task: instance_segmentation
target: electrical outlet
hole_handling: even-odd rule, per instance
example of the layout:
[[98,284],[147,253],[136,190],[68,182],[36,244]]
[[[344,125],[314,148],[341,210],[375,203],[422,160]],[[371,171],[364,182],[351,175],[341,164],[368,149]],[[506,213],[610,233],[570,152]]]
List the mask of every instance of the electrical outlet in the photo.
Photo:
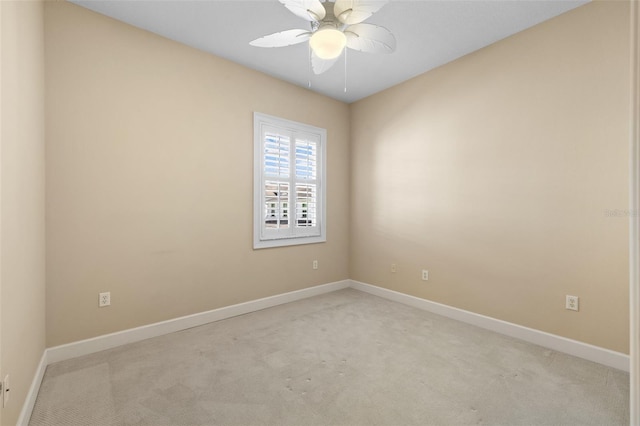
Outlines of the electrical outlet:
[[429,278],[429,274],[428,270],[422,270],[422,280],[427,281]]
[[315,270],[319,269],[318,268],[318,262],[317,260],[313,260],[312,267]]
[[99,307],[105,307],[110,305],[110,292],[102,292],[104,293],[99,293]]
[[394,262],[392,265],[391,263],[391,271],[392,273],[396,273],[397,271],[397,266]]
[[579,311],[579,298],[578,296],[566,295],[566,298],[565,309],[570,310]]
[[9,393],[10,389],[9,380],[9,375],[6,375],[0,387],[2,391],[2,403],[3,409],[7,404],[9,400]]

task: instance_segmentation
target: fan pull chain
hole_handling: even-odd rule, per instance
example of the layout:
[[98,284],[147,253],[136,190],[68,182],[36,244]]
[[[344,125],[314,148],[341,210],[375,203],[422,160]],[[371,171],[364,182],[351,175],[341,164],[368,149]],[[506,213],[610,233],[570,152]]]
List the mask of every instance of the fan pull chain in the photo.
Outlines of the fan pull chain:
[[348,92],[347,91],[347,53],[348,49],[346,47],[344,50],[344,93]]

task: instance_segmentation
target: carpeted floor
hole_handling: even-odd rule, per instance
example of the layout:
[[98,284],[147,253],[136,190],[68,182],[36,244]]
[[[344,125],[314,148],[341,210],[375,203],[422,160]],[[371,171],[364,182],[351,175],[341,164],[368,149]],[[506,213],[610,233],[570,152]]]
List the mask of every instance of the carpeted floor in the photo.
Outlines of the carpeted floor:
[[469,425],[628,425],[629,374],[353,290],[347,289],[50,365],[45,374],[30,425]]

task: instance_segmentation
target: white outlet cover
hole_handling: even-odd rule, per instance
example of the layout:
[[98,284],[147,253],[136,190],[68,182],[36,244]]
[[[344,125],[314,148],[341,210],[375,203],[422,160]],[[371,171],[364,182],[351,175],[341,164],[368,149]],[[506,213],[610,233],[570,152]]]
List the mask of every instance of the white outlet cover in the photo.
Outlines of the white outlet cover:
[[102,292],[104,293],[99,293],[99,307],[103,307],[110,306],[110,292]]
[[579,311],[579,298],[578,296],[566,295],[566,298],[565,309],[570,310]]

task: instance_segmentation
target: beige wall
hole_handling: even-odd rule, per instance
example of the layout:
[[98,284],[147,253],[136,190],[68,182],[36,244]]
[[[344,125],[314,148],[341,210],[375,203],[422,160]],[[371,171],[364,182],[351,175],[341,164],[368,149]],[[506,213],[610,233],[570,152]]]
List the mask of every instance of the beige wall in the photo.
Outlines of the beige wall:
[[[349,277],[626,353],[628,344],[627,217],[607,217],[604,211],[627,208],[628,6],[620,2],[587,5],[361,102],[348,106],[60,1],[46,6],[47,174],[47,342],[50,346]],[[255,251],[251,249],[252,111],[259,111],[329,129],[329,243]],[[581,296],[580,313],[563,310],[565,293]],[[111,291],[113,306],[99,310],[96,300],[99,291]],[[431,270],[428,284],[418,278],[422,267]],[[313,258],[321,262],[318,272],[310,269]],[[398,273],[390,274],[391,262],[399,265]]]
[[0,408],[1,424],[11,425],[16,423],[26,395],[45,347],[45,338],[44,187],[44,72],[43,8],[41,2],[1,1],[0,6],[1,21],[0,26],[0,196],[1,200],[0,217],[0,287],[1,301],[0,352],[1,377],[10,374],[10,401],[5,409]]
[[[349,138],[349,106],[67,3],[59,2],[45,5],[47,146],[47,346],[51,346],[277,294],[348,278]],[[327,243],[253,251],[252,247],[253,115],[254,110],[328,129],[328,230]],[[112,306],[98,309],[98,292],[111,291]],[[315,271],[310,267],[315,258],[321,267]]]
[[[591,3],[383,92],[352,105],[352,181],[350,273],[351,278],[621,352],[628,352],[628,217],[607,217],[605,210],[628,209],[629,10],[626,2]],[[564,310],[565,294],[580,296],[581,308],[579,313]],[[420,269],[430,270],[429,282],[420,281]],[[398,273],[390,273],[390,264],[398,263]]]

